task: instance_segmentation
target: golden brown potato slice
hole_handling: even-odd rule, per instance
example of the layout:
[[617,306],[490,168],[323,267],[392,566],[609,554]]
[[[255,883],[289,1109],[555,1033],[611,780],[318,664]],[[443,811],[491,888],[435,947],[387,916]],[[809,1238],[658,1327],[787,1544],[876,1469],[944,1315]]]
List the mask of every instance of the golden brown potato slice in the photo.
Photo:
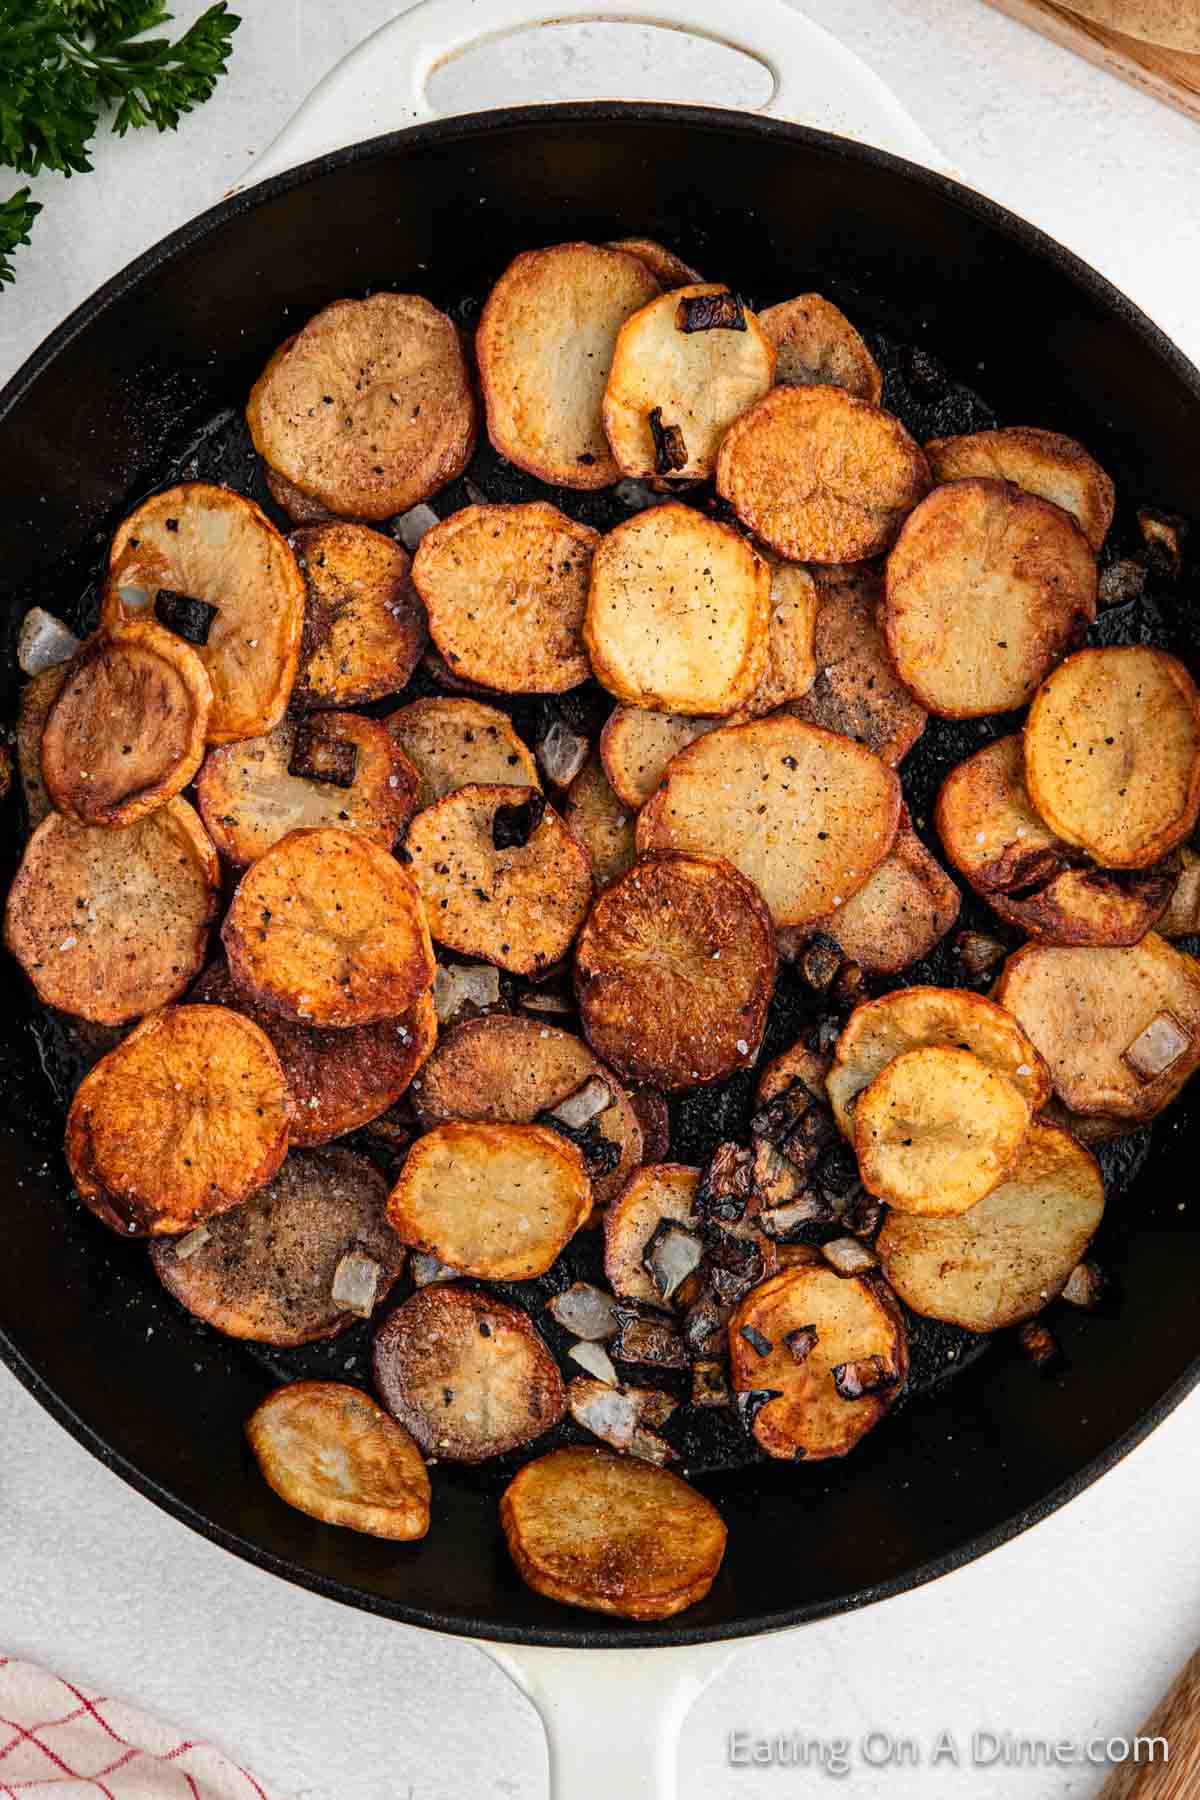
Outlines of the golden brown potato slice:
[[195,811],[177,797],[120,832],[77,824],[51,812],[32,835],[7,898],[4,941],[30,977],[42,1002],[102,1024],[123,1024],[179,997],[202,966],[219,899],[220,873],[218,857]]
[[737,532],[691,508],[671,503],[648,509],[619,524],[601,540],[594,555],[583,635],[592,669],[605,687],[627,703],[660,711],[712,715],[727,714],[750,699],[766,671],[771,610],[771,569]]
[[436,1126],[412,1145],[388,1203],[389,1220],[402,1241],[469,1275],[491,1280],[521,1280],[545,1273],[588,1216],[593,1198],[580,1150],[556,1132],[543,1126],[458,1121]]
[[642,1263],[645,1251],[659,1224],[666,1219],[699,1230],[700,1221],[693,1216],[700,1170],[676,1163],[649,1164],[635,1170],[604,1214],[605,1275],[614,1293],[624,1299],[660,1306],[664,1304],[659,1289]]
[[65,1149],[73,1179],[85,1203],[112,1229],[129,1234],[177,1234],[238,1205],[271,1179],[283,1161],[288,1145],[287,1089],[279,1060],[267,1037],[251,1021],[221,1006],[166,1007],[147,1018],[93,1066],[77,1090],[68,1115]]
[[41,762],[41,744],[47,718],[66,680],[70,662],[49,667],[31,678],[21,691],[15,732],[18,762],[25,804],[28,827],[31,833],[53,809],[46,789]]
[[528,974],[553,964],[566,954],[593,896],[588,855],[549,806],[535,824],[530,799],[537,789],[499,784],[467,784],[418,814],[408,830],[406,854],[436,940],[463,954],[480,957],[516,973]]
[[598,1055],[631,1081],[668,1089],[686,1088],[722,1078],[753,1061],[760,1043],[776,975],[775,939],[770,912],[756,889],[724,859],[667,852],[644,858],[597,897],[576,945],[575,986],[585,1035]]
[[1172,1100],[1200,1064],[1200,965],[1151,931],[1137,945],[1118,948],[1069,948],[1028,944],[1008,958],[995,991],[997,1000],[1013,1013],[1047,1062],[1056,1094],[1075,1113],[1143,1121],[1154,1117]]
[[900,785],[893,771],[863,747],[782,713],[768,719],[726,728],[689,746],[674,758],[657,793],[638,816],[638,850],[673,849],[726,858],[760,890],[778,926],[811,924],[839,906],[862,886],[887,855],[896,837],[900,816]]
[[819,603],[814,630],[815,679],[807,692],[787,709],[800,718],[862,744],[890,765],[896,767],[922,734],[928,715],[900,681],[886,648],[877,619],[883,581],[875,568],[842,566],[816,572]]
[[323,829],[292,831],[263,854],[243,875],[221,928],[232,979],[258,1003],[286,1017],[316,1026],[355,1027],[403,1014],[430,985],[434,972],[433,952],[419,894],[407,874],[388,853],[349,831]]
[[567,790],[563,810],[564,823],[588,852],[596,887],[603,887],[631,868],[636,856],[634,811],[620,800],[610,785],[599,756],[594,752]]
[[374,1382],[389,1412],[408,1430],[424,1452],[450,1462],[477,1463],[512,1450],[543,1434],[559,1421],[565,1410],[565,1388],[556,1363],[526,1314],[489,1295],[439,1281],[419,1289],[390,1315],[375,1337]]
[[799,1080],[814,1094],[823,1097],[832,1057],[800,1039],[787,1050],[763,1067],[756,1089],[756,1104],[761,1107]]
[[1047,824],[1069,843],[1079,846],[1108,868],[1143,868],[1172,851],[1191,834],[1200,811],[1200,694],[1183,664],[1169,654],[1142,645],[1080,651],[1053,672],[1034,698],[1024,732],[1025,773],[1030,797]]
[[507,713],[469,698],[434,697],[417,700],[389,715],[384,724],[420,777],[417,805],[421,811],[467,783],[510,783],[541,787],[535,758],[516,732]]
[[1182,867],[1168,906],[1157,922],[1156,930],[1162,936],[1170,940],[1200,933],[1200,856],[1194,849],[1185,846],[1181,851]]
[[760,325],[777,350],[775,382],[787,385],[833,385],[877,406],[882,394],[882,376],[862,337],[838,308],[819,294],[808,293],[770,307],[759,314]]
[[427,1534],[430,1512],[430,1483],[423,1459],[409,1435],[360,1390],[335,1382],[303,1381],[280,1387],[260,1405],[247,1424],[247,1438],[266,1481],[285,1502],[322,1522],[393,1540],[412,1541]]
[[509,1551],[523,1580],[537,1593],[565,1604],[642,1621],[672,1617],[702,1599],[710,1590],[724,1554],[726,1528],[714,1507],[679,1477],[644,1460],[598,1449],[571,1447],[550,1452],[521,1468],[501,1498],[501,1521]]
[[287,718],[268,735],[211,749],[197,781],[197,800],[202,817],[219,850],[237,864],[249,864],[294,829],[328,827],[343,828],[389,850],[415,808],[419,777],[383,724],[355,713],[331,711]]
[[292,703],[302,707],[340,707],[381,698],[405,687],[425,648],[427,633],[423,607],[412,583],[408,553],[390,538],[359,524],[335,522],[296,531],[292,539],[306,587],[306,607],[299,668]]
[[603,425],[616,463],[624,476],[698,479],[712,476],[722,438],[737,416],[767,393],[774,377],[775,349],[753,313],[722,284],[695,283],[656,296],[625,321],[618,335],[604,396]]
[[590,673],[581,637],[593,556],[601,534],[574,521],[545,501],[514,505],[471,505],[431,527],[420,542],[413,565],[413,580],[427,608],[432,640],[456,675],[503,692],[561,692],[581,684]]
[[296,675],[305,611],[304,583],[291,548],[256,505],[231,489],[192,481],[153,495],[120,524],[111,546],[100,620],[108,631],[128,619],[181,616],[170,595],[198,604],[183,608],[183,619],[214,690],[207,728],[208,743],[226,743],[269,731],[283,717]]
[[1061,1291],[1100,1223],[1104,1205],[1104,1180],[1092,1156],[1067,1132],[1035,1120],[1013,1174],[969,1211],[957,1217],[933,1218],[890,1211],[876,1246],[894,1292],[916,1312],[979,1332],[993,1331],[1033,1316]]
[[574,242],[518,254],[492,289],[481,315],[475,342],[490,439],[497,450],[517,466],[547,482],[580,489],[606,487],[621,474],[609,448],[602,421],[604,390],[619,329],[627,318],[659,292],[659,283],[642,260],[622,250]]
[[263,463],[264,481],[271,497],[296,526],[325,525],[336,521],[336,515],[318,501],[309,496],[268,464]]
[[1072,515],[1094,550],[1099,551],[1111,524],[1115,505],[1114,483],[1078,442],[1057,432],[1034,428],[1012,427],[932,440],[924,446],[935,481],[943,483],[979,476],[1014,483],[1024,490],[1050,501]]
[[1072,518],[1058,507],[1010,484],[972,478],[939,487],[911,514],[888,560],[881,619],[888,650],[903,681],[929,711],[948,718],[968,718],[1021,707],[1096,616],[1097,577],[1094,553]]
[[606,247],[622,251],[639,258],[664,288],[677,288],[701,282],[702,278],[695,270],[664,245],[653,239],[638,237],[611,240]]
[[754,692],[732,717],[732,723],[764,716],[805,695],[815,679],[814,633],[820,594],[810,572],[796,565],[777,563],[771,567],[770,613],[766,666]]
[[802,1263],[785,1269],[750,1291],[729,1320],[731,1375],[735,1392],[774,1392],[755,1414],[751,1431],[767,1454],[783,1460],[822,1460],[847,1454],[882,1417],[903,1386],[907,1372],[907,1341],[900,1313],[881,1282],[856,1276],[842,1277],[827,1265]]
[[254,445],[269,466],[333,513],[378,521],[405,511],[439,490],[464,470],[474,447],[476,408],[459,334],[452,321],[419,295],[378,292],[363,300],[340,300],[322,309],[271,358],[248,398],[247,418]]
[[814,929],[831,938],[867,975],[896,974],[928,954],[956,922],[960,906],[960,891],[916,835],[905,818],[890,853],[863,886]]
[[635,812],[653,795],[674,756],[692,742],[723,724],[723,719],[692,717],[659,712],[637,706],[616,706],[601,732],[599,748],[604,770],[618,798]]

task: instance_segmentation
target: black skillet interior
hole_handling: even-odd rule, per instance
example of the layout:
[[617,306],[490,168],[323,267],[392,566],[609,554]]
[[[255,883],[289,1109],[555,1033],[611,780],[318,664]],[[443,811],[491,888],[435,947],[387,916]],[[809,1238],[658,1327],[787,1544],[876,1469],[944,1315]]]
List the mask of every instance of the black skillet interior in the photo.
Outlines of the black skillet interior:
[[[329,158],[219,207],[135,264],[69,321],[0,397],[0,549],[5,717],[12,717],[15,629],[34,599],[87,624],[92,582],[110,530],[132,501],[174,475],[202,474],[262,495],[237,414],[252,380],[274,346],[325,301],[382,286],[424,292],[470,325],[489,281],[517,249],[564,239],[655,234],[760,305],[815,286],[840,301],[877,346],[887,376],[886,399],[921,437],[999,420],[1063,428],[1086,441],[1115,476],[1122,502],[1113,542],[1129,544],[1134,506],[1147,502],[1200,520],[1200,377],[1133,307],[1032,229],[945,181],[878,153],[798,128],[696,108],[594,106],[534,109],[427,127]],[[1114,1297],[1098,1316],[1055,1309],[1065,1360],[1051,1376],[1036,1375],[1008,1346],[923,1329],[914,1363],[915,1394],[843,1464],[793,1468],[746,1461],[698,1476],[729,1521],[730,1553],[711,1597],[670,1626],[627,1628],[561,1610],[526,1591],[508,1565],[495,1520],[499,1475],[435,1470],[433,1527],[424,1543],[400,1549],[311,1523],[270,1494],[243,1449],[242,1421],[275,1380],[301,1368],[365,1379],[366,1331],[297,1362],[257,1355],[189,1322],[157,1287],[140,1246],[118,1243],[73,1202],[62,1159],[58,1048],[6,958],[0,1068],[5,1233],[0,1262],[0,1352],[43,1403],[101,1459],[189,1524],[259,1564],[352,1604],[453,1632],[561,1644],[681,1642],[775,1628],[860,1604],[951,1568],[1024,1527],[1083,1487],[1167,1412],[1200,1371],[1200,1317],[1192,1296],[1199,1223],[1189,1202],[1190,1104],[1107,1157],[1111,1205],[1098,1252],[1114,1278]],[[1200,670],[1184,584],[1105,621],[1105,632],[1170,644]],[[673,1155],[691,1160],[747,1115],[745,1082],[675,1107]],[[996,729],[991,723],[936,730],[904,769],[911,806],[923,830],[940,772]],[[484,449],[470,475],[489,498],[525,497],[515,474]],[[782,984],[769,1048],[781,1048],[810,1010],[790,978]],[[619,515],[610,498],[554,494],[565,509],[600,525]],[[712,1437],[682,1444],[693,1468],[730,1461]],[[3,840],[8,873],[19,849],[15,809]],[[959,979],[940,961],[925,978]]]

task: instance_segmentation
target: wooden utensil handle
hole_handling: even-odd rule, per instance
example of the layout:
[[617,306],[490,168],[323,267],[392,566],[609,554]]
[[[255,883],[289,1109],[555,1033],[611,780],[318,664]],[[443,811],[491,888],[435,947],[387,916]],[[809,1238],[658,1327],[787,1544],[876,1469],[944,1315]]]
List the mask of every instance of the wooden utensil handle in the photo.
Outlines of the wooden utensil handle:
[[1149,1760],[1152,1751],[1147,1747],[1140,1759],[1123,1762],[1104,1785],[1098,1800],[1191,1800],[1200,1790],[1200,1651],[1196,1651],[1175,1684],[1136,1735],[1139,1740],[1160,1739],[1167,1741],[1165,1757],[1160,1744],[1153,1747],[1155,1760]]

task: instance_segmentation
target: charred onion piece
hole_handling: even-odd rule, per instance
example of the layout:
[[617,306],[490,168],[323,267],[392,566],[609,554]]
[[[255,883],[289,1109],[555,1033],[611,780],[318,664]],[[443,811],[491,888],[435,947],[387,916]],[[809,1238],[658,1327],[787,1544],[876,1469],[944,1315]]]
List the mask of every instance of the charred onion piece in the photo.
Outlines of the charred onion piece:
[[1183,541],[1187,531],[1187,522],[1176,514],[1138,508],[1137,517],[1143,540],[1146,558],[1152,571],[1160,577],[1169,580],[1177,580],[1181,572]]
[[746,332],[747,325],[742,301],[732,292],[697,295],[681,299],[676,310],[676,326],[679,331],[686,333],[716,329],[724,329]]
[[643,1265],[664,1301],[670,1301],[682,1284],[698,1267],[704,1252],[703,1240],[675,1220],[664,1218],[657,1225],[647,1243],[642,1258]]
[[502,804],[497,807],[492,819],[492,843],[496,850],[524,848],[542,821],[545,811],[546,802],[541,790],[531,788],[526,801],[513,804]]
[[954,942],[954,951],[967,978],[973,980],[986,976],[1003,961],[1007,953],[1006,946],[999,940],[983,933],[972,931],[962,931]]
[[321,714],[303,719],[297,726],[287,772],[291,776],[348,789],[354,785],[358,761],[358,746],[349,739],[328,736]]
[[766,1236],[776,1242],[789,1242],[806,1226],[829,1223],[833,1216],[832,1208],[824,1197],[811,1191],[804,1191],[791,1203],[763,1209],[756,1217],[756,1226]]
[[899,1378],[899,1371],[887,1357],[876,1354],[866,1358],[835,1365],[832,1371],[837,1392],[844,1400],[855,1400],[863,1398],[895,1385]]
[[700,1360],[712,1358],[725,1349],[725,1327],[733,1310],[733,1304],[719,1301],[712,1293],[706,1292],[689,1306],[683,1316],[682,1329],[684,1341],[690,1354]]
[[649,412],[648,422],[654,444],[656,471],[663,476],[688,466],[688,452],[679,426],[663,424],[661,407],[655,407]]
[[684,1368],[688,1361],[684,1345],[674,1325],[666,1320],[649,1317],[639,1312],[618,1308],[619,1333],[614,1346],[614,1353],[619,1360],[667,1368]]
[[704,1359],[693,1363],[691,1402],[693,1406],[702,1407],[726,1406],[730,1403],[731,1395],[724,1365],[719,1359]]
[[1040,1319],[1032,1319],[1019,1326],[1017,1335],[1022,1348],[1029,1360],[1035,1367],[1044,1368],[1053,1363],[1059,1358],[1060,1352],[1056,1339],[1048,1327]]
[[751,1238],[736,1236],[718,1229],[712,1229],[703,1264],[708,1283],[716,1299],[724,1304],[735,1304],[762,1280],[766,1271],[762,1247]]
[[833,940],[822,933],[816,935],[805,951],[801,959],[801,968],[805,980],[811,987],[820,992],[827,990],[838,976],[843,960],[840,948]]
[[758,1413],[767,1402],[781,1397],[781,1390],[772,1389],[736,1390],[734,1397],[740,1422],[748,1433],[752,1430],[753,1425]]
[[[800,1365],[810,1356],[818,1342],[818,1335],[815,1325],[810,1324],[790,1330],[784,1334],[783,1342],[795,1362]],[[844,1368],[849,1365],[839,1365]]]
[[194,646],[202,646],[207,644],[213,621],[219,609],[206,601],[168,588],[158,588],[154,604],[155,615],[160,623]]
[[619,1328],[616,1304],[611,1294],[587,1282],[579,1281],[549,1301],[546,1308],[558,1324],[582,1340],[599,1342],[615,1337]]
[[1142,564],[1132,559],[1119,559],[1100,571],[1098,585],[1098,602],[1105,606],[1128,604],[1141,598],[1145,587],[1147,571]]
[[583,768],[590,753],[590,740],[573,730],[562,717],[553,717],[539,738],[536,747],[537,759],[547,779],[555,786],[561,788],[569,787]]
[[1069,1277],[1060,1297],[1071,1304],[1089,1310],[1095,1307],[1101,1299],[1106,1283],[1104,1274],[1095,1262],[1087,1261],[1079,1263]]
[[750,1325],[743,1325],[740,1329],[740,1335],[759,1356],[766,1356],[771,1354],[774,1346],[769,1338],[755,1327]]
[[568,1409],[577,1423],[615,1449],[635,1455],[660,1466],[677,1459],[677,1453],[649,1426],[663,1423],[677,1404],[671,1396],[661,1394],[658,1390],[634,1387],[607,1386],[602,1382],[579,1378],[570,1383],[567,1390]]
[[705,1219],[734,1224],[744,1216],[753,1188],[754,1153],[729,1140],[719,1144],[714,1151],[699,1185],[696,1198],[696,1211]]

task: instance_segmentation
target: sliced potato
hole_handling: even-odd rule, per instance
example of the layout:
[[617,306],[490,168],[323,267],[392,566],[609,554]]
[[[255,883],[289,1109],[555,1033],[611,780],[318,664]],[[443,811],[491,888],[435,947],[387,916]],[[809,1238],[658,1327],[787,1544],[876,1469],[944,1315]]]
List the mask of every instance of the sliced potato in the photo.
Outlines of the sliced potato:
[[436,697],[415,700],[387,717],[385,725],[419,775],[417,806],[421,811],[467,783],[515,783],[537,788],[541,785],[534,756],[516,733],[507,713],[469,698]]
[[876,1246],[889,1282],[902,1300],[917,1313],[979,1332],[993,1331],[1036,1315],[1062,1290],[1099,1225],[1104,1206],[1104,1182],[1094,1158],[1066,1131],[1035,1121],[1013,1174],[969,1211],[957,1217],[931,1218],[895,1211],[889,1212]]
[[923,733],[928,714],[897,677],[877,620],[883,585],[876,568],[847,566],[816,571],[819,603],[814,630],[815,679],[806,693],[787,708],[798,718],[859,742],[890,765],[896,767]]
[[424,651],[427,634],[424,611],[412,582],[408,553],[390,537],[361,525],[339,521],[298,530],[292,539],[306,587],[306,609],[294,703],[303,707],[340,707],[381,698],[405,687]]
[[220,871],[217,855],[195,811],[177,797],[120,832],[77,824],[55,813],[48,814],[31,837],[7,897],[4,941],[30,977],[43,1003],[103,1024],[123,1024],[179,997],[202,966],[219,899]]
[[824,1096],[827,1078],[832,1059],[831,1055],[811,1047],[801,1038],[763,1068],[756,1089],[756,1104],[761,1107],[799,1080],[816,1096]]
[[567,790],[563,810],[564,823],[588,852],[596,887],[603,887],[631,868],[636,856],[634,813],[616,795],[609,782],[598,755],[594,752]]
[[1200,811],[1200,694],[1183,664],[1170,654],[1149,647],[1133,645],[1077,652],[1053,672],[1036,695],[1024,731],[1025,772],[1030,798],[1048,825],[1070,844],[1081,846],[1105,868],[1143,868],[1172,851],[1191,834]]
[[1049,671],[1083,634],[1096,615],[1097,576],[1094,553],[1073,519],[1060,508],[1010,484],[970,478],[937,488],[910,516],[888,560],[881,620],[888,649],[900,677],[929,711],[948,718],[968,718],[1014,709],[1027,703]]
[[266,1481],[285,1502],[322,1522],[393,1540],[415,1540],[427,1534],[430,1512],[430,1483],[423,1459],[409,1435],[360,1390],[335,1382],[303,1381],[277,1388],[257,1409],[246,1426],[249,1443]]
[[787,385],[833,385],[877,406],[882,394],[882,376],[865,342],[842,312],[818,293],[807,293],[768,308],[759,314],[759,324],[777,350],[775,381]]
[[31,833],[53,809],[46,787],[42,769],[41,754],[42,737],[49,714],[66,680],[70,664],[67,662],[49,667],[32,677],[21,690],[15,734],[18,760],[28,826]]
[[403,1014],[430,985],[434,971],[433,952],[418,891],[402,867],[379,847],[345,830],[294,830],[267,850],[242,876],[221,931],[233,980],[256,1001],[283,1016],[317,1026],[357,1026]]
[[388,1410],[427,1453],[452,1462],[477,1463],[512,1450],[543,1434],[561,1419],[565,1410],[564,1384],[555,1361],[526,1314],[489,1295],[452,1283],[436,1282],[419,1289],[389,1316],[374,1339],[374,1380]]
[[724,1553],[726,1529],[713,1505],[677,1476],[642,1459],[593,1448],[573,1447],[553,1451],[524,1466],[512,1480],[501,1499],[500,1514],[507,1545],[522,1579],[537,1593],[568,1605],[643,1621],[672,1617],[702,1599],[712,1587]]
[[867,975],[896,974],[927,955],[948,932],[959,914],[960,896],[958,888],[918,838],[905,817],[891,851],[865,884],[833,913],[818,923],[816,930],[831,938]]
[[703,278],[676,254],[656,240],[642,237],[631,237],[609,241],[607,248],[623,251],[638,258],[665,289],[677,288],[700,282]]
[[299,526],[323,525],[336,521],[336,515],[318,501],[305,493],[268,464],[263,463],[264,482],[272,499],[288,516],[293,523]]
[[601,732],[599,751],[608,780],[620,800],[636,812],[654,793],[674,756],[692,742],[725,723],[721,718],[686,717],[635,706],[616,706]]
[[279,1060],[267,1037],[251,1021],[221,1006],[166,1007],[147,1018],[93,1066],[76,1091],[68,1116],[65,1147],[71,1174],[83,1200],[102,1221],[122,1234],[178,1234],[241,1203],[271,1179],[283,1161],[288,1145],[287,1089]]
[[795,565],[776,563],[771,568],[770,612],[765,669],[753,693],[731,718],[734,723],[764,716],[805,695],[816,676],[814,637],[819,595],[815,581],[807,570]]
[[1182,868],[1166,909],[1157,922],[1157,931],[1165,938],[1174,939],[1200,933],[1200,854],[1186,845],[1181,852]]
[[1078,442],[1060,433],[1034,428],[1012,427],[932,440],[924,446],[935,481],[942,483],[977,477],[1006,481],[1055,504],[1073,516],[1094,550],[1099,551],[1112,522],[1116,496],[1111,479]]
[[700,1221],[693,1216],[700,1170],[676,1163],[656,1163],[637,1168],[608,1207],[604,1217],[605,1275],[614,1293],[624,1299],[660,1306],[664,1303],[659,1290],[642,1263],[645,1251],[660,1223],[666,1220],[699,1229]]

